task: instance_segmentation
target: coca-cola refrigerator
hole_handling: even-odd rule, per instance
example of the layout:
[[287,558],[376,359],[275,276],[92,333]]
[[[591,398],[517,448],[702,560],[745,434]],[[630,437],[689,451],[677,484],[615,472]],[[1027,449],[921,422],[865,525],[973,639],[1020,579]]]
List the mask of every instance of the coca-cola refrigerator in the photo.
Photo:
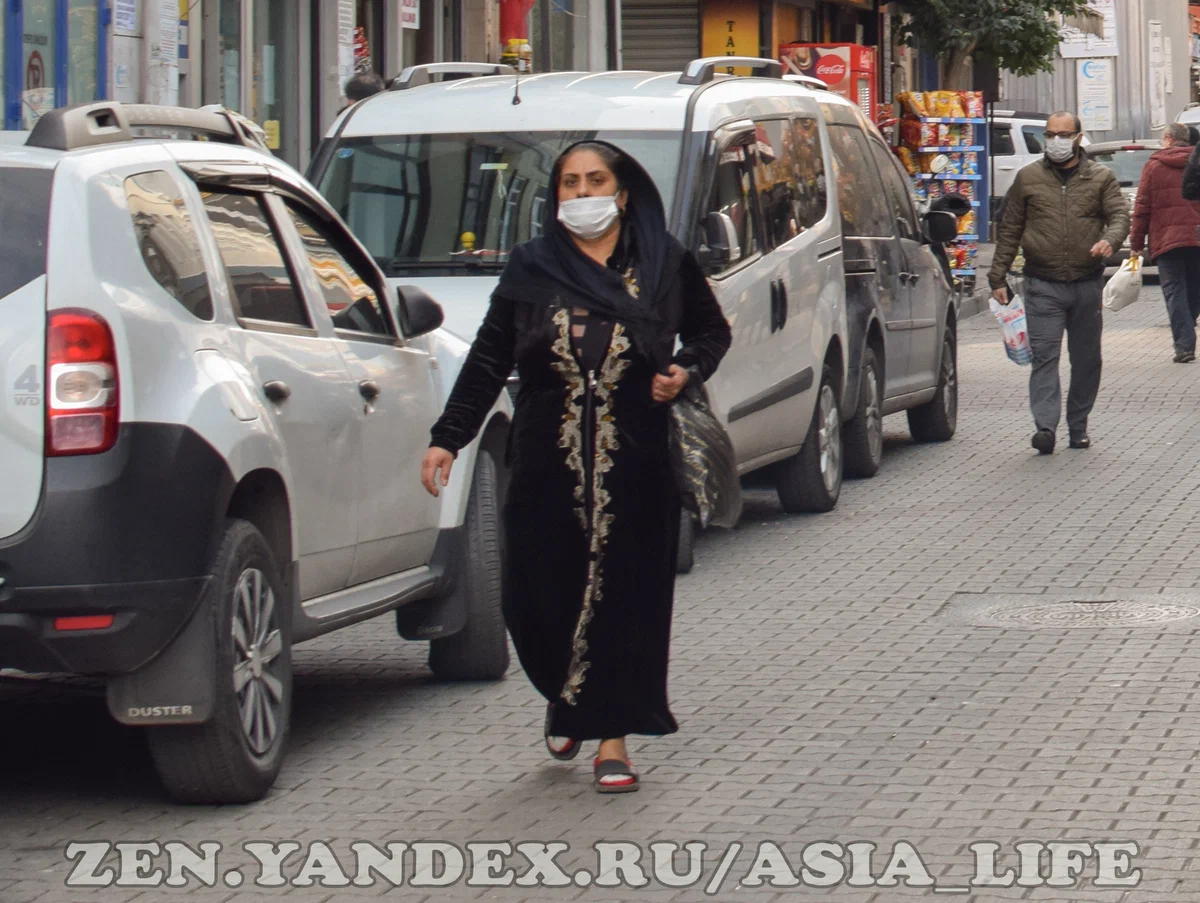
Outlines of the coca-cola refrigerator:
[[856,103],[870,120],[874,121],[877,99],[877,56],[875,48],[856,44],[793,43],[780,45],[779,51],[785,74],[801,74],[817,78],[826,83],[830,89]]

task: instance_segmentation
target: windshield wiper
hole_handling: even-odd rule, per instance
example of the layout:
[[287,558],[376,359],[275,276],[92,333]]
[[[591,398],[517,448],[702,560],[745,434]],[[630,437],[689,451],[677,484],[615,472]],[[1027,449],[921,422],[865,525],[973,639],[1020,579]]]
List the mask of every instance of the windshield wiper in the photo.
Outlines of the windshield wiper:
[[505,264],[499,261],[487,261],[476,258],[462,258],[444,261],[393,259],[386,264],[385,271],[391,277],[410,270],[448,270],[497,271],[502,270]]

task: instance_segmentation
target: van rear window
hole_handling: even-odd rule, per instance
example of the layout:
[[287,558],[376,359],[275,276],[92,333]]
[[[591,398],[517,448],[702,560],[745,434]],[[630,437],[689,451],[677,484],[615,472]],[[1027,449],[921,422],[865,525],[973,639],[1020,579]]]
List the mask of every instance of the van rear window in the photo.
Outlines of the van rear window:
[[45,273],[49,215],[53,170],[44,168],[22,167],[0,167],[0,240],[0,297],[7,296]]

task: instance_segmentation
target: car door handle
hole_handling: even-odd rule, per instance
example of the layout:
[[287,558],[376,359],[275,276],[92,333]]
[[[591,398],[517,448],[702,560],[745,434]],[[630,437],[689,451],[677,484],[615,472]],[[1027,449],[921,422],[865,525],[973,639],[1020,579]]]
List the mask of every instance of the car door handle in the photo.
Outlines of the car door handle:
[[770,284],[770,316],[769,327],[771,334],[777,330],[778,316],[779,292],[779,280],[772,280]]
[[359,391],[363,398],[369,401],[377,399],[381,393],[380,385],[372,380],[365,380],[359,383]]
[[778,291],[779,295],[778,308],[778,329],[782,331],[785,327],[788,316],[788,293],[784,282],[781,278],[778,283]]
[[291,391],[290,387],[284,382],[277,380],[267,381],[263,386],[263,391],[267,398],[273,402],[279,403],[290,397]]

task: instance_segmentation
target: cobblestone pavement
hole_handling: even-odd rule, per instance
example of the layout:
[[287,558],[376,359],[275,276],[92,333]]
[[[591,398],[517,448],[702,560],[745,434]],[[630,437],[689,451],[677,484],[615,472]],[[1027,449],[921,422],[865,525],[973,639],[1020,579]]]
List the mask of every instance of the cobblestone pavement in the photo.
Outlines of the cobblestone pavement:
[[[1017,887],[980,889],[971,900],[1192,901],[1200,899],[1197,663],[1192,641],[1197,607],[1200,453],[1196,398],[1200,367],[1174,365],[1159,289],[1146,288],[1144,303],[1107,318],[1104,386],[1092,423],[1093,449],[1039,458],[1030,450],[1023,370],[1006,362],[992,318],[976,316],[961,327],[962,402],[958,437],[945,445],[911,445],[903,417],[891,418],[885,466],[874,480],[847,484],[837,511],[824,516],[786,517],[768,492],[754,491],[739,529],[702,537],[696,571],[678,582],[671,690],[680,733],[631,745],[646,784],[638,794],[600,798],[590,789],[590,749],[574,763],[552,763],[539,747],[543,706],[518,670],[494,685],[440,685],[430,681],[421,645],[403,643],[384,619],[300,648],[294,742],[278,786],[266,801],[245,807],[183,808],[165,802],[155,782],[141,734],[110,723],[94,688],[23,680],[0,681],[0,901],[144,901],[172,894],[202,900],[333,900],[378,896],[390,887],[189,888],[65,890],[65,846],[71,839],[221,841],[227,865],[248,865],[244,841],[328,841],[352,876],[352,841],[566,841],[568,872],[595,862],[587,847],[597,840],[709,842],[704,881],[690,888],[403,888],[390,891],[406,901],[533,900],[650,901],[828,899],[858,903],[934,898],[930,888],[733,888],[758,841],[775,840],[798,867],[803,845],[820,840],[876,843],[876,876],[896,841],[910,841],[940,884],[963,885],[970,875],[969,843],[991,839],[1011,851],[1021,841],[1137,841],[1143,883],[1135,889]],[[706,898],[703,887],[728,841],[748,845],[720,893]]]

